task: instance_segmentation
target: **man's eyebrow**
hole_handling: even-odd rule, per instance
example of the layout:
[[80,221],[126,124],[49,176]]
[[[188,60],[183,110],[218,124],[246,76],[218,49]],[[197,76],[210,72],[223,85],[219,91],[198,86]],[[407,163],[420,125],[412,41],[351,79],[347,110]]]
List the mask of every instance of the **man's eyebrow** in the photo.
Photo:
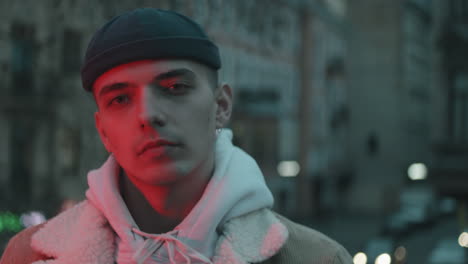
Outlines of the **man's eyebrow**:
[[156,82],[163,80],[172,78],[176,77],[180,77],[185,76],[193,78],[195,77],[195,73],[192,71],[188,69],[184,68],[179,68],[181,69],[176,69],[165,72],[158,75],[153,78],[153,81]]
[[101,89],[99,93],[99,97],[103,96],[103,95],[112,91],[119,90],[129,87],[131,85],[127,82],[116,82],[118,83],[113,83],[106,85]]
[[[181,69],[176,69],[172,70],[159,74],[153,78],[153,82],[157,82],[163,80],[172,78],[177,77],[186,76],[194,78],[196,74],[192,71],[188,69],[184,68],[179,68]],[[123,89],[128,87],[132,85],[131,84],[127,82],[116,82],[118,83],[113,83],[105,85],[100,91],[99,94],[99,98],[103,95],[112,91]]]

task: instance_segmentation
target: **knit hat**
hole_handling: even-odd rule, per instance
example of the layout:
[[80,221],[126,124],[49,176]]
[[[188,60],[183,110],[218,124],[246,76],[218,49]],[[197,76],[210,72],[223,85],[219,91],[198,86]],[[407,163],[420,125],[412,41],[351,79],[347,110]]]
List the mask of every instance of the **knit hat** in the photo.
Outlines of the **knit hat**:
[[218,70],[221,66],[218,48],[207,36],[199,25],[188,17],[172,11],[150,8],[140,8],[120,15],[109,21],[95,33],[88,46],[81,71],[82,85],[86,91],[92,91],[93,84],[98,77],[108,70],[121,64],[139,60],[165,58],[177,58],[190,59],[204,64]]

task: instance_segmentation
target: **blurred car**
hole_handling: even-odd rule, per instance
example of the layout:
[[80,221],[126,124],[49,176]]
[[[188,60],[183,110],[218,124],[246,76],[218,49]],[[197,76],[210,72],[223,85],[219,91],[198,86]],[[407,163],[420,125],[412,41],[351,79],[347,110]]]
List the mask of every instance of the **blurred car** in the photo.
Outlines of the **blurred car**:
[[404,211],[400,210],[387,217],[383,225],[383,234],[390,235],[401,236],[405,234],[409,231],[410,225],[409,217],[407,213]]
[[455,199],[447,197],[444,197],[440,199],[438,204],[439,210],[439,215],[444,216],[448,216],[457,214],[456,213],[457,206],[457,202]]
[[415,225],[429,223],[435,220],[439,213],[438,201],[435,194],[431,188],[423,186],[409,188],[403,191],[400,197],[400,211],[404,212],[407,217],[410,224]]
[[436,246],[431,253],[428,260],[428,264],[463,264],[467,263],[468,259],[466,257],[466,249],[460,246],[457,242],[457,238],[444,238],[438,242]]
[[402,235],[414,227],[433,223],[440,213],[440,206],[435,194],[430,188],[423,186],[418,186],[405,189],[400,196],[400,206],[399,210],[389,216],[385,222],[383,229],[386,234]]
[[[390,237],[383,236],[379,236],[368,240],[364,247],[363,251],[367,257],[367,263],[375,263],[376,259],[380,256],[384,254],[388,254],[389,256],[393,256],[393,251],[394,253],[396,243],[394,239]],[[390,262],[386,263],[390,264]]]

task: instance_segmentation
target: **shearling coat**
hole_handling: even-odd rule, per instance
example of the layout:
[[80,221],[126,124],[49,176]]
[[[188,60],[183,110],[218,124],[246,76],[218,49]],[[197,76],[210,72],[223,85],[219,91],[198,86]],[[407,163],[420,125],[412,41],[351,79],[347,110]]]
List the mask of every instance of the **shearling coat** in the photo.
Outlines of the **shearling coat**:
[[[352,258],[343,247],[324,235],[314,230],[295,223],[267,209],[262,209],[231,220],[224,225],[212,261],[217,264],[225,263],[240,264],[254,263],[277,264],[297,264],[301,263],[314,264],[352,264]],[[1,259],[0,264],[69,264],[73,263],[88,264],[114,264],[115,252],[114,233],[104,216],[86,200],[43,224],[29,228],[21,232],[11,239]]]

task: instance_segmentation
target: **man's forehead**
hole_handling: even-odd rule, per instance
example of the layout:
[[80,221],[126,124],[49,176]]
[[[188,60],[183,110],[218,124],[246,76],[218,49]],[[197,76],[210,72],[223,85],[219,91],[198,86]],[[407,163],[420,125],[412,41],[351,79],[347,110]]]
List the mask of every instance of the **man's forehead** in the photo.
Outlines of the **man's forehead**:
[[171,71],[184,69],[185,70],[191,72],[196,75],[200,73],[200,64],[186,60],[142,60],[119,65],[110,69],[98,77],[94,83],[93,88],[94,93],[98,92],[105,86],[113,83],[149,80],[157,76]]

